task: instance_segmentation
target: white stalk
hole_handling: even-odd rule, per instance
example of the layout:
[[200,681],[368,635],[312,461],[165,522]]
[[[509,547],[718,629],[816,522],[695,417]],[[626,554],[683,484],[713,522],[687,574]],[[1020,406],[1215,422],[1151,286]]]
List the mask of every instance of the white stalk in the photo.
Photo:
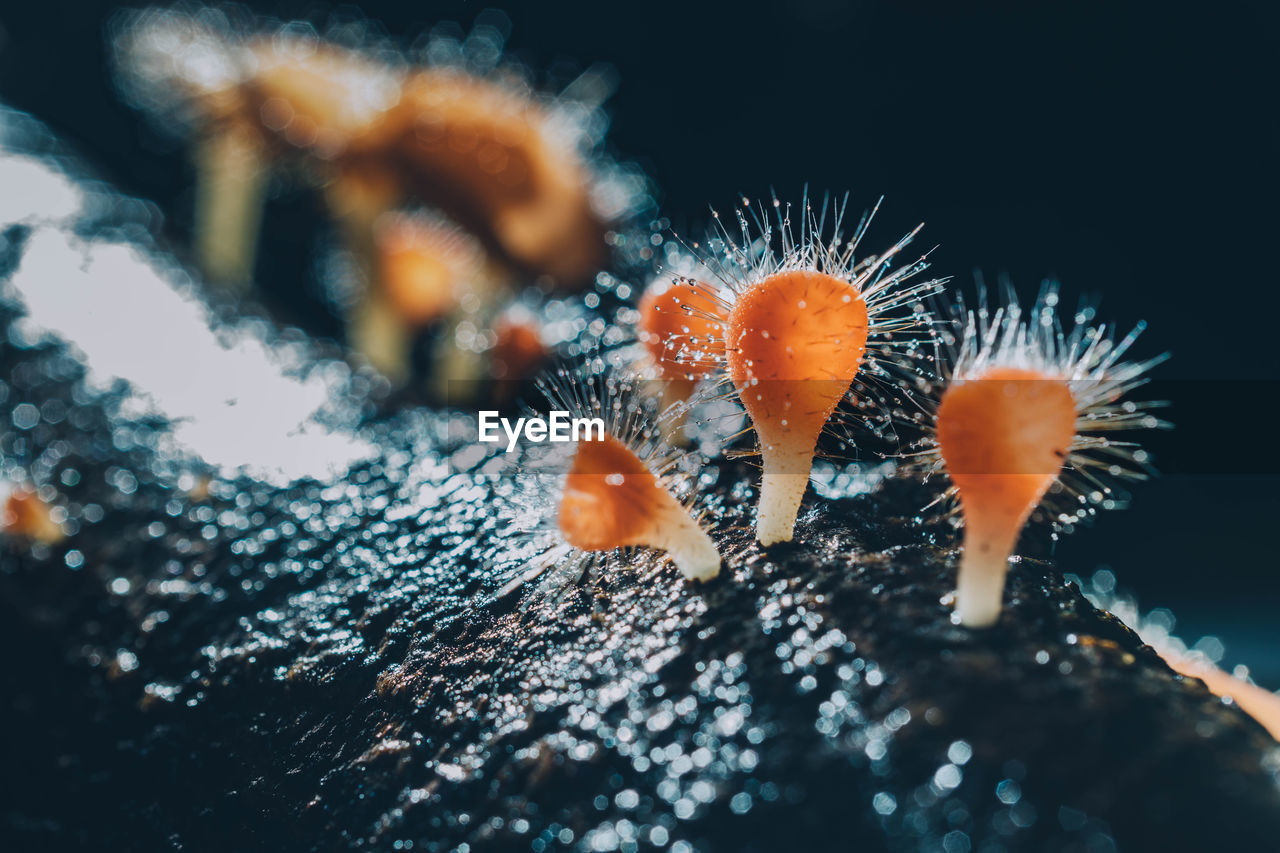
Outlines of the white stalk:
[[352,348],[359,352],[380,372],[396,386],[402,385],[409,378],[412,332],[376,287],[366,286],[366,290],[356,307],[348,329],[348,338]]
[[195,156],[197,172],[194,244],[197,261],[210,281],[247,290],[252,279],[267,180],[267,169],[260,142],[248,133],[234,129],[216,131],[198,145]]
[[765,446],[762,454],[763,472],[757,510],[756,536],[761,545],[767,546],[793,540],[795,522],[808,484],[812,463],[812,448],[807,452],[782,454]]
[[963,625],[972,628],[985,628],[994,625],[1002,612],[1004,587],[1009,563],[1009,554],[1006,550],[971,548],[966,544],[959,571],[956,594],[956,610]]
[[654,537],[653,546],[665,551],[686,579],[698,581],[707,581],[717,576],[721,567],[721,558],[712,540],[683,507],[675,505],[658,526]]

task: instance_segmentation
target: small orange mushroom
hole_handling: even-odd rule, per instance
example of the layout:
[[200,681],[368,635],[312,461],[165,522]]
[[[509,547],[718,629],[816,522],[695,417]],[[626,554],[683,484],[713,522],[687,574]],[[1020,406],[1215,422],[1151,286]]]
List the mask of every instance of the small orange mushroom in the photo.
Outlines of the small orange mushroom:
[[956,599],[960,621],[969,626],[991,626],[999,617],[1009,557],[1028,518],[1058,476],[1075,440],[1077,409],[1067,382],[1031,369],[995,368],[951,384],[943,395],[937,414],[937,439],[940,452],[956,490],[965,519],[964,546]]
[[[793,229],[790,208],[775,199],[776,226],[762,210],[751,217],[738,210],[739,235],[731,234],[715,215],[717,232],[707,244],[712,250],[696,259],[725,285],[724,303],[728,310],[719,344],[725,371],[758,436],[763,468],[756,522],[756,537],[763,546],[790,541],[811,471],[819,437],[858,377],[867,372],[881,373],[878,359],[888,348],[913,348],[929,334],[930,318],[920,299],[941,288],[942,280],[906,281],[929,266],[924,258],[895,268],[892,262],[920,231],[918,226],[882,254],[854,257],[874,210],[866,215],[850,239],[842,233],[844,201],[814,211],[806,196],[798,235]],[[703,356],[697,351],[676,356],[682,362],[695,362]]]
[[1110,489],[1098,475],[1141,477],[1146,455],[1131,442],[1116,442],[1108,437],[1114,431],[1165,426],[1148,411],[1158,403],[1139,404],[1120,399],[1145,381],[1146,371],[1164,357],[1137,363],[1119,361],[1143,329],[1141,325],[1117,343],[1104,330],[1080,321],[1068,335],[1056,319],[1057,289],[1053,285],[1044,289],[1026,319],[1012,295],[1007,306],[989,316],[985,308],[968,315],[948,381],[935,412],[935,467],[944,468],[950,478],[965,527],[955,600],[956,615],[962,625],[980,628],[995,624],[1000,616],[1009,559],[1025,524],[1055,484],[1081,498],[1073,513],[1058,517],[1066,526],[1091,513],[1093,504],[1109,501]]
[[699,382],[719,368],[719,361],[714,354],[723,338],[727,309],[712,294],[708,285],[694,280],[679,278],[664,287],[650,286],[640,303],[639,338],[646,348],[657,370],[658,377],[663,383],[663,408],[690,398]]
[[467,293],[482,293],[494,285],[483,251],[473,238],[446,222],[426,217],[395,214],[381,217],[373,229],[372,279],[351,317],[348,336],[353,348],[362,353],[380,372],[397,383],[408,379],[410,354],[414,336],[423,328],[452,313]]
[[729,375],[760,439],[763,468],[757,523],[757,539],[765,545],[792,540],[795,519],[805,492],[819,435],[860,369],[867,347],[868,307],[855,285],[811,269],[775,273],[752,287],[737,300],[728,317],[726,336]]
[[428,325],[453,309],[463,291],[477,285],[484,274],[484,258],[482,250],[468,235],[449,225],[408,216],[392,216],[381,221],[376,229],[375,286],[380,287],[392,308],[405,324],[415,329]]
[[565,484],[558,517],[559,530],[569,544],[584,551],[597,552],[632,546],[651,547],[666,552],[687,579],[703,581],[716,577],[722,563],[714,544],[686,509],[625,443],[609,434],[597,439],[579,441]]
[[[798,235],[793,229],[790,208],[775,199],[776,226],[762,209],[750,218],[742,210],[736,211],[740,234],[735,236],[715,215],[717,232],[695,259],[724,284],[723,304],[727,312],[718,344],[727,375],[758,436],[763,468],[756,522],[756,537],[763,546],[790,541],[811,471],[819,437],[855,380],[866,371],[880,372],[878,357],[891,347],[914,348],[929,332],[930,318],[920,299],[941,288],[942,280],[906,281],[929,266],[924,258],[895,269],[892,262],[919,232],[918,226],[882,254],[854,257],[874,210],[866,215],[850,239],[842,233],[844,201],[814,211],[806,196]],[[704,355],[698,350],[677,355],[677,361],[695,364]],[[743,209],[750,211],[750,200],[743,199]]]
[[[603,365],[590,363],[560,368],[539,378],[536,386],[548,404],[549,418],[528,426],[525,419],[502,426],[511,442],[522,433],[531,444],[526,459],[534,466],[547,461],[560,488],[548,490],[544,475],[528,481],[527,503],[538,520],[534,529],[549,537],[541,555],[522,565],[500,594],[541,576],[541,591],[554,593],[605,564],[602,556],[619,548],[645,548],[664,552],[687,580],[707,581],[718,574],[722,564],[716,546],[682,495],[687,494],[692,457],[664,442],[663,419],[651,396],[638,394],[633,378],[616,378],[602,372]],[[556,447],[537,450],[543,439],[555,442]],[[541,502],[550,499],[543,512]]]

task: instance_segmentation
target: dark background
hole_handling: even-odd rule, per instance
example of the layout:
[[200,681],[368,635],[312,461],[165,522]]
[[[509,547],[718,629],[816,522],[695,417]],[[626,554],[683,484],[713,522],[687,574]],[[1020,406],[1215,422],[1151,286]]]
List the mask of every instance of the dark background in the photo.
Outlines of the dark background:
[[[1280,688],[1280,465],[1276,461],[1280,285],[1271,251],[1278,223],[1280,131],[1276,96],[1279,14],[1269,2],[858,2],[812,0],[764,5],[687,1],[634,3],[550,2],[507,4],[513,52],[536,69],[553,69],[565,80],[571,69],[602,61],[617,69],[621,86],[611,103],[613,151],[643,164],[662,191],[663,212],[685,231],[703,225],[708,203],[727,208],[739,194],[798,196],[802,186],[852,192],[856,207],[889,195],[869,245],[890,242],[922,218],[938,271],[969,287],[974,269],[991,279],[1006,273],[1027,299],[1048,275],[1061,279],[1068,305],[1078,296],[1102,297],[1100,316],[1127,328],[1140,318],[1152,324],[1134,354],[1174,353],[1157,372],[1157,395],[1171,399],[1176,430],[1148,440],[1164,477],[1135,487],[1133,507],[1103,517],[1059,546],[1061,567],[1085,575],[1105,564],[1145,607],[1170,606],[1186,639],[1214,633],[1227,643],[1227,663],[1246,662],[1265,686]],[[168,216],[165,235],[177,249],[186,243],[191,177],[182,150],[117,99],[106,63],[106,25],[116,4],[84,0],[5,1],[0,8],[0,99],[42,118],[107,180],[129,193],[157,201]],[[311,270],[307,239],[317,219],[311,201],[285,198],[297,216],[269,218],[263,274],[276,294],[302,288]],[[469,25],[491,2],[369,2],[337,9],[374,18],[406,42],[442,19]],[[324,21],[333,6],[308,2],[250,3],[276,16]],[[283,309],[322,335],[336,330],[332,320],[311,310]]]

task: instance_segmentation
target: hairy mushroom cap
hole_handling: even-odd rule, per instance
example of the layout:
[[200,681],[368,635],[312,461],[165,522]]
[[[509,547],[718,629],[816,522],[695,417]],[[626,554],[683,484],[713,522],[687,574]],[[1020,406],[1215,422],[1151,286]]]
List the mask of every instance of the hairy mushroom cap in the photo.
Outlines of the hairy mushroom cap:
[[759,437],[764,470],[757,528],[758,539],[765,545],[791,540],[794,520],[806,488],[818,437],[859,371],[867,347],[868,307],[854,285],[817,271],[796,270],[769,276],[744,293],[731,310],[726,329],[728,373]]
[[976,626],[993,624],[999,616],[1007,560],[1028,517],[1057,478],[1076,436],[1077,406],[1067,382],[1034,370],[998,367],[954,383],[944,393],[937,415],[938,447],[956,490],[965,519],[966,580],[973,583],[958,595],[957,607],[963,623]]
[[947,375],[933,418],[933,446],[920,454],[933,470],[946,472],[964,524],[964,542],[957,582],[956,615],[963,625],[986,628],[999,620],[1009,559],[1031,514],[1060,492],[1072,497],[1070,511],[1054,520],[1066,527],[1092,513],[1094,506],[1115,504],[1108,478],[1142,478],[1146,472],[1147,455],[1133,441],[1114,439],[1115,432],[1167,426],[1150,412],[1161,403],[1135,402],[1123,398],[1146,381],[1146,374],[1164,355],[1140,363],[1121,360],[1144,327],[1140,325],[1117,342],[1104,326],[1091,326],[1092,308],[1081,309],[1069,333],[1058,319],[1056,286],[1049,285],[1026,314],[1010,292],[1006,306],[990,313],[985,303],[962,315],[954,350],[941,366]]
[[605,435],[602,439],[580,441],[566,479],[558,517],[559,528],[568,543],[585,551],[604,551],[633,546],[644,546],[666,551],[685,577],[694,580],[708,580],[720,572],[720,558],[713,544],[684,507],[626,444],[613,436]]
[[722,304],[712,297],[706,284],[688,279],[679,278],[665,285],[656,282],[647,289],[639,305],[639,337],[655,367],[659,379],[665,383],[664,402],[669,403],[689,399],[699,381],[711,375],[717,368],[717,359],[707,350],[724,338],[724,323],[728,316]]
[[[843,398],[863,411],[880,403],[876,394],[862,395],[873,385],[854,382],[865,374],[888,379],[882,362],[893,349],[909,353],[931,336],[931,319],[920,300],[941,288],[942,280],[909,280],[929,266],[924,258],[896,267],[897,257],[919,232],[919,226],[881,254],[856,254],[874,209],[865,215],[851,237],[842,232],[844,201],[812,207],[806,195],[797,226],[793,226],[791,208],[774,198],[771,212],[753,209],[747,198],[736,212],[739,234],[732,233],[715,213],[716,227],[705,248],[693,246],[698,262],[717,278],[720,285],[714,295],[727,315],[721,336],[709,350],[718,352],[725,375],[758,437],[763,469],[756,520],[756,537],[763,546],[791,540],[819,439]],[[906,394],[911,390],[905,383],[890,378]],[[681,360],[704,357],[698,352]]]

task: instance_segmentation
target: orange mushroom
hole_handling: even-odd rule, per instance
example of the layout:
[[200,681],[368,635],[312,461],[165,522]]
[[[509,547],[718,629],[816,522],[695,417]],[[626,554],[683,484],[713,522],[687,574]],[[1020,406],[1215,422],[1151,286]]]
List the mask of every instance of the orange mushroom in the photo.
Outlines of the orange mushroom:
[[538,378],[538,387],[554,417],[538,427],[548,440],[558,418],[567,418],[571,428],[561,425],[562,435],[555,444],[541,444],[522,423],[502,426],[512,442],[522,433],[527,441],[525,464],[532,479],[516,481],[528,489],[521,516],[535,520],[534,529],[547,538],[541,554],[518,568],[500,595],[539,577],[541,592],[553,594],[603,564],[608,554],[622,548],[641,548],[665,553],[687,580],[706,581],[718,575],[722,564],[717,548],[683,496],[688,493],[689,455],[665,443],[662,422],[651,397],[639,395],[631,379],[608,377],[583,366],[564,367]]
[[[1015,300],[990,318],[985,308],[968,316],[948,383],[942,392],[935,419],[935,465],[948,473],[964,521],[964,539],[955,600],[958,621],[973,628],[994,625],[1000,616],[1009,558],[1028,519],[1054,485],[1097,501],[1109,500],[1110,488],[1099,480],[1098,473],[1142,477],[1145,454],[1130,442],[1116,442],[1108,436],[1113,431],[1164,425],[1149,412],[1152,405],[1121,401],[1123,395],[1145,382],[1145,374],[1160,358],[1137,364],[1119,361],[1142,329],[1141,325],[1117,344],[1100,329],[1079,322],[1068,335],[1056,319],[1057,290],[1047,287],[1025,321]],[[1068,524],[1088,513],[1079,509],[1060,520]]]
[[381,217],[373,228],[372,280],[353,312],[348,332],[350,343],[387,377],[398,383],[408,379],[413,338],[423,328],[455,312],[465,295],[486,293],[494,284],[482,249],[473,238],[447,222],[426,216],[389,215]]
[[473,239],[452,225],[419,217],[385,216],[376,229],[375,286],[380,288],[396,314],[408,326],[415,329],[428,325],[453,309],[462,292],[478,285],[485,273],[483,252]]
[[39,543],[51,545],[61,541],[66,535],[60,523],[55,521],[49,505],[42,500],[31,490],[20,487],[10,492],[4,503],[2,516],[0,523],[6,533]]
[[646,349],[663,384],[663,409],[690,398],[699,382],[713,373],[721,365],[716,356],[716,342],[723,340],[727,309],[714,295],[707,284],[690,279],[678,278],[664,285],[657,283],[651,285],[640,302],[639,339]]
[[[936,280],[905,283],[907,279],[928,266],[923,260],[893,270],[891,262],[915,235],[914,230],[882,255],[854,259],[868,216],[850,241],[841,234],[842,207],[832,209],[833,232],[824,236],[825,209],[821,221],[806,201],[799,238],[793,233],[788,212],[777,200],[779,240],[763,214],[752,224],[739,212],[741,237],[736,239],[722,228],[718,243],[725,247],[721,256],[700,259],[729,285],[728,313],[719,342],[728,376],[758,435],[763,466],[755,534],[763,546],[791,540],[820,434],[857,377],[875,366],[869,349],[911,345],[928,332],[928,317],[919,300],[942,285]],[[780,254],[769,248],[780,242]]]
[[660,480],[622,440],[607,434],[600,439],[579,441],[565,484],[558,515],[559,528],[568,543],[584,551],[597,552],[632,546],[648,547],[667,552],[686,579],[704,581],[715,577],[720,569],[720,558],[713,543],[685,508],[664,486]]
[[999,616],[1008,559],[1028,518],[1058,476],[1076,437],[1076,403],[1066,382],[1035,370],[996,368],[953,383],[944,393],[937,415],[937,444],[957,493],[965,521],[963,554],[956,608],[964,625],[980,626],[993,624]]
[[859,371],[866,350],[869,309],[855,285],[821,272],[798,270],[773,274],[751,287],[734,305],[727,323],[728,373],[759,437],[763,466],[757,521],[757,539],[765,545],[791,540],[799,506],[806,490],[818,437]]

